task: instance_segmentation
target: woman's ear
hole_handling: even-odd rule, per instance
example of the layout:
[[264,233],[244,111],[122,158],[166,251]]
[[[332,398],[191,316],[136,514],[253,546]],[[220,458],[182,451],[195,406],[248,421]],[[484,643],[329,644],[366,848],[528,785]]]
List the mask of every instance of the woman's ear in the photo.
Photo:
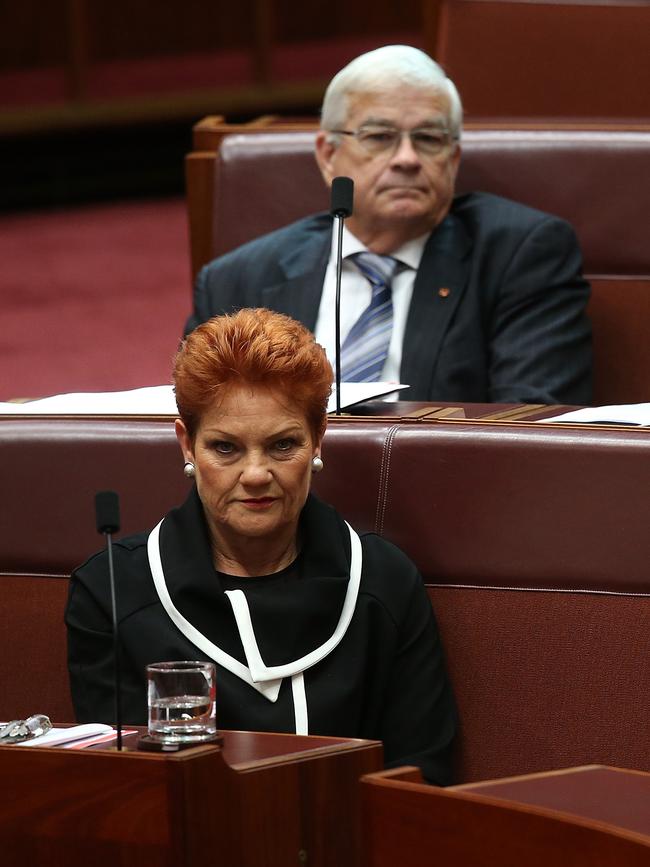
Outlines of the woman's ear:
[[192,440],[183,421],[180,418],[175,420],[175,433],[183,454],[184,461],[194,462],[194,452]]
[[313,456],[321,456],[322,443],[324,436],[327,424],[327,419],[325,419],[323,426],[322,431],[316,436],[313,449]]

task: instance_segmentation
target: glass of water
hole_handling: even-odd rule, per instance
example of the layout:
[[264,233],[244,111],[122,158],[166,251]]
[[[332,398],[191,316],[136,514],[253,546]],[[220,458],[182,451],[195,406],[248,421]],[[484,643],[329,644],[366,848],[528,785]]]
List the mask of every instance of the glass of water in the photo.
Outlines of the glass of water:
[[214,663],[195,661],[176,661],[151,664],[147,666],[148,696],[148,731],[150,737],[163,743],[180,743],[199,742],[213,739],[216,734],[216,720],[215,711],[216,675]]

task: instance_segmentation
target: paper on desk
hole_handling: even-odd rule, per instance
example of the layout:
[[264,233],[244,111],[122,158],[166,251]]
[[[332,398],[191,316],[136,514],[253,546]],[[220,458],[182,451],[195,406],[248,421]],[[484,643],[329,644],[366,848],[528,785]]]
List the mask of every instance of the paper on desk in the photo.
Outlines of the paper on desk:
[[650,402],[624,405],[613,405],[594,407],[588,407],[549,418],[539,419],[541,423],[556,422],[618,424],[640,425],[645,426],[650,425]]
[[[127,391],[109,392],[72,393],[62,394],[23,403],[0,403],[0,414],[21,414],[96,415],[178,415],[173,389],[171,385],[160,385],[141,388]],[[397,383],[383,382],[359,383],[341,383],[341,407],[345,408],[360,402],[383,396],[392,392],[405,389],[410,386]],[[333,392],[328,404],[328,413],[336,409],[336,400]]]
[[163,385],[140,388],[132,390],[112,392],[68,393],[22,403],[0,403],[0,414],[27,414],[118,415],[131,414],[178,415],[172,385]]
[[[340,402],[342,410],[358,403],[364,402],[376,398],[383,397],[394,392],[401,391],[410,387],[402,383],[380,382],[345,382],[341,384],[341,397]],[[336,406],[336,402],[335,385],[328,402],[327,413],[335,412]]]
[[27,741],[17,744],[19,746],[32,747],[41,746],[48,747],[57,746],[92,738],[99,736],[113,735],[115,730],[109,725],[97,723],[95,724],[85,724],[64,728],[53,728],[45,734]]

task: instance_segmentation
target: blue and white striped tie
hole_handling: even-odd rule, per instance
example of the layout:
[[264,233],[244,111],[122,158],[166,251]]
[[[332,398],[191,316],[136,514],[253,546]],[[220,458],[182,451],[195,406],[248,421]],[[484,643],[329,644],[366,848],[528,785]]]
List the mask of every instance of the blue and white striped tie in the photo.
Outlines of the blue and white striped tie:
[[368,252],[361,252],[350,257],[356,266],[371,284],[372,294],[370,303],[357,320],[348,334],[341,348],[341,380],[345,382],[370,382],[379,380],[388,354],[393,322],[393,306],[391,292],[391,282],[399,263],[397,259]]

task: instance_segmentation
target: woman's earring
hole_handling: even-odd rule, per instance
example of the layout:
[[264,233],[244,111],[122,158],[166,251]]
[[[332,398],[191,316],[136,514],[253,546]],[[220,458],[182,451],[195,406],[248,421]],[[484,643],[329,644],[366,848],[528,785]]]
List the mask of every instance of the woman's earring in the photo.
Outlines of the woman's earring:
[[324,463],[321,457],[317,455],[313,457],[312,462],[312,473],[318,473],[322,471],[324,467]]
[[183,471],[184,475],[188,478],[195,478],[195,467],[193,463],[188,461],[184,464]]

